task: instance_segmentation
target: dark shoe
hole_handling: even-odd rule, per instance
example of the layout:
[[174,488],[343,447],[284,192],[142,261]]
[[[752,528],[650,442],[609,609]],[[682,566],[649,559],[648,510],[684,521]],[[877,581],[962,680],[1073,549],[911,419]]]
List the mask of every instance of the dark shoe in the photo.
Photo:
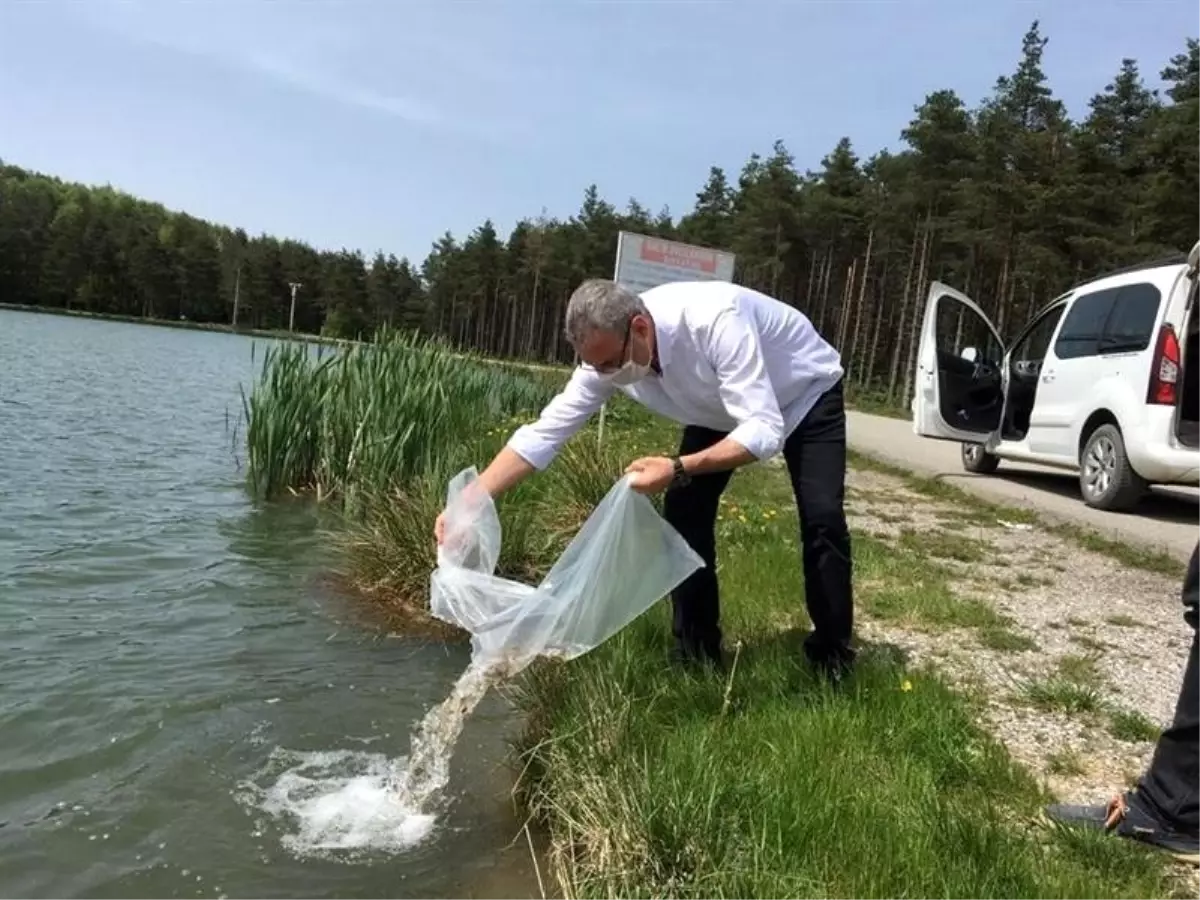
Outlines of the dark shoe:
[[815,671],[833,687],[839,687],[849,680],[853,674],[854,668],[853,662],[842,659],[821,659],[823,660],[810,661]]
[[1183,834],[1160,822],[1140,804],[1135,791],[1115,796],[1106,806],[1095,806],[1060,804],[1048,806],[1045,811],[1048,818],[1059,824],[1113,833],[1119,837],[1138,841],[1171,854],[1178,860],[1200,865],[1200,836]]
[[687,669],[701,671],[707,669],[717,672],[723,672],[725,668],[724,657],[719,645],[700,644],[683,640],[677,641],[671,655],[672,663]]
[[810,640],[806,640],[803,648],[806,659],[816,672],[823,677],[833,686],[839,686],[852,675],[856,654],[851,648],[845,647],[836,649],[820,648],[813,644]]

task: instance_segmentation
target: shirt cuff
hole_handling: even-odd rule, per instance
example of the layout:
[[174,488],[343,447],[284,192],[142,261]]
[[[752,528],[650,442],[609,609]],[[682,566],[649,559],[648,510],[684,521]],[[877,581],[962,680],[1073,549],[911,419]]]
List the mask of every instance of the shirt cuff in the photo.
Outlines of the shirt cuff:
[[760,461],[764,461],[776,455],[781,451],[784,442],[782,432],[755,419],[742,421],[727,437],[744,447]]
[[507,443],[507,447],[513,451],[537,470],[542,471],[546,469],[558,454],[560,447],[539,434],[534,425],[524,425],[515,431]]

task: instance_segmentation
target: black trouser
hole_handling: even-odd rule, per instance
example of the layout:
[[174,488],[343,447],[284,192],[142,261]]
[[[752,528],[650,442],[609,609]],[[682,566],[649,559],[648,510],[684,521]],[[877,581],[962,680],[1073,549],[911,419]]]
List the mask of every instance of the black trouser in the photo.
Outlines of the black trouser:
[[[854,658],[850,645],[853,623],[850,537],[844,511],[844,489],[846,462],[846,422],[841,381],[825,393],[785,442],[783,452],[799,512],[806,606],[814,629],[804,644],[807,656],[818,664],[847,664]],[[719,500],[732,475],[731,471],[696,476],[685,486],[670,488],[665,495],[664,516],[705,562],[705,566],[687,579],[673,592],[674,634],[684,652],[717,655],[720,645],[718,582],[716,577],[715,526]],[[684,431],[679,451],[684,456],[706,448],[727,436],[722,432],[690,425]]]
[[1139,782],[1138,795],[1149,807],[1159,821],[1184,834],[1195,835],[1200,831],[1200,814],[1198,810],[1198,794],[1200,783],[1200,697],[1198,692],[1197,645],[1197,605],[1200,600],[1200,545],[1193,551],[1182,590],[1186,619],[1194,631],[1187,664],[1172,724],[1160,735],[1150,766]]

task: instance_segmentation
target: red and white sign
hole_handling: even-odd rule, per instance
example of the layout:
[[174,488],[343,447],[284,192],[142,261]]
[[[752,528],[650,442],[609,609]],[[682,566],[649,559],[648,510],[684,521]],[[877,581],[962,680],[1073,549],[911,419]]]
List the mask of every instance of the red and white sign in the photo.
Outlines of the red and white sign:
[[619,235],[614,280],[637,292],[641,292],[662,284],[677,281],[716,280],[733,281],[735,256],[724,251],[676,242],[630,232],[621,231]]

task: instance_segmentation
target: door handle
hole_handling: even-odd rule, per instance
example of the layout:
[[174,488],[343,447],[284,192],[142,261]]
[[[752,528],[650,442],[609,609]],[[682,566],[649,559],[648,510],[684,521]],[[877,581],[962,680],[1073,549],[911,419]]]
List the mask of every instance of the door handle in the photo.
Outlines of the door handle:
[[1045,383],[1053,382],[1055,378],[1055,373],[1052,371],[1044,371],[1041,376],[1041,380]]

